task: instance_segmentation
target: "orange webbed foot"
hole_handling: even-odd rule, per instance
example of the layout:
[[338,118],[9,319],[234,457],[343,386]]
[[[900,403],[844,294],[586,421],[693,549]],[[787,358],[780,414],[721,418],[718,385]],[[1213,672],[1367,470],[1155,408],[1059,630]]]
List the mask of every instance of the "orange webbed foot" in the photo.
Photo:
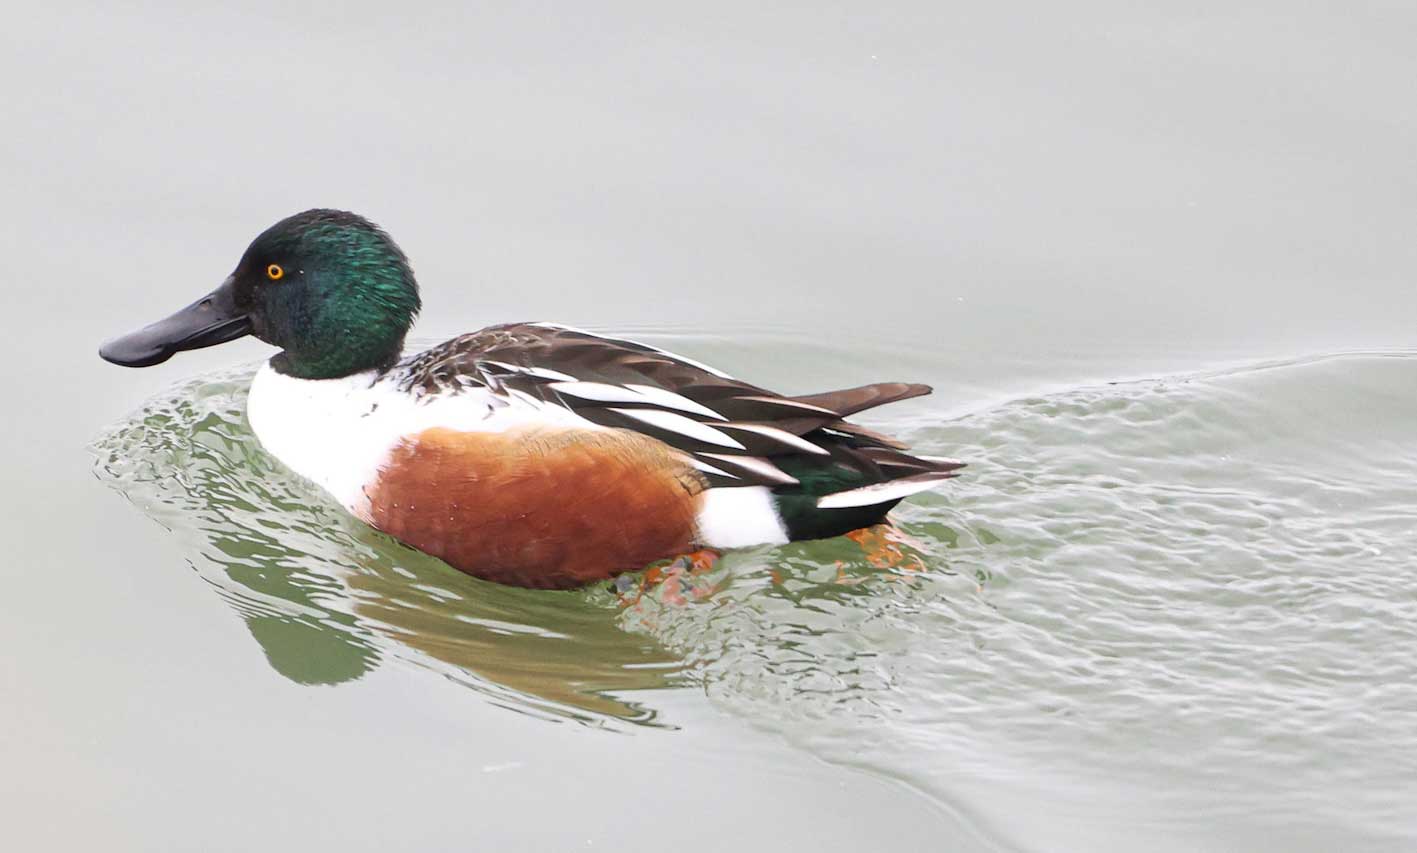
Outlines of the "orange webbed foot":
[[698,578],[711,572],[717,567],[722,557],[720,552],[710,549],[699,549],[654,564],[644,571],[633,594],[629,596],[629,588],[617,581],[617,588],[622,606],[630,607],[638,605],[647,590],[657,587],[659,600],[668,605],[683,605],[692,600],[697,601],[709,597],[722,586],[717,583],[695,583]]
[[888,523],[882,523],[846,533],[846,537],[857,543],[862,549],[868,562],[873,566],[883,569],[897,569],[905,571],[924,571],[926,567],[919,554],[923,546],[898,528]]

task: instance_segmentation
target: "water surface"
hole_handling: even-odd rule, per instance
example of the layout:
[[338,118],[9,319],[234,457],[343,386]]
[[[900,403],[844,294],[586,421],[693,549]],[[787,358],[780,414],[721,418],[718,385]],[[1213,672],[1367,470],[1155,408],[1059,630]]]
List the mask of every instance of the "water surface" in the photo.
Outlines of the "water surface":
[[[701,690],[717,708],[827,761],[901,781],[956,813],[982,844],[1046,850],[1062,840],[1088,848],[1122,836],[1151,849],[1191,849],[1233,838],[1397,842],[1415,819],[1406,784],[1417,772],[1417,602],[1406,571],[1417,544],[1416,480],[1417,352],[1348,354],[1069,389],[954,414],[938,406],[871,420],[928,453],[953,453],[974,460],[966,480],[912,500],[897,513],[905,541],[895,559],[877,559],[847,538],[734,553],[713,572],[635,590],[643,578],[562,594],[509,589],[467,578],[364,527],[263,453],[242,416],[248,370],[187,382],[158,398],[97,441],[98,474],[181,539],[194,567],[240,617],[274,670],[302,685],[352,682],[381,664],[435,672],[509,711],[618,731],[687,725],[657,703],[664,690]],[[791,341],[758,341],[766,354],[792,350]],[[1034,803],[1024,823],[1014,813],[1023,799]]]

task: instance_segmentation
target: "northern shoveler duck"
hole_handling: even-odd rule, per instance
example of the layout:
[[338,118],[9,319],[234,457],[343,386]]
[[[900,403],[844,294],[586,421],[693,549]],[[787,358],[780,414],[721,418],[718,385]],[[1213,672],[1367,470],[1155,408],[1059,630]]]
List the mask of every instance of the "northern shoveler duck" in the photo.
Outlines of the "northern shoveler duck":
[[145,368],[182,351],[215,345],[250,334],[280,349],[254,376],[248,400],[248,421],[263,446],[289,468],[327,490],[351,513],[374,527],[471,575],[514,585],[562,589],[609,577],[699,548],[717,550],[839,535],[880,522],[902,498],[952,478],[962,462],[907,454],[899,442],[843,419],[873,407],[930,393],[925,384],[885,383],[804,396],[783,396],[651,346],[546,323],[502,324],[458,337],[419,354],[401,359],[405,337],[421,307],[418,285],[405,255],[383,229],[352,213],[318,208],[283,219],[254,239],[233,272],[216,290],[165,319],[103,345],[100,356],[119,365]]

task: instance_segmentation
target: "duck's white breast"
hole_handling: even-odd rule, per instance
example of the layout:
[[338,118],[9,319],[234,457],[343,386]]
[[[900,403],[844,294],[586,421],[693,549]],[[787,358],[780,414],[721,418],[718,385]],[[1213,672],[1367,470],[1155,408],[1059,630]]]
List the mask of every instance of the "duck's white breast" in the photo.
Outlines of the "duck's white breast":
[[356,516],[367,519],[368,499],[364,490],[374,482],[395,446],[407,437],[436,426],[473,431],[506,429],[507,416],[497,416],[506,406],[495,404],[486,389],[468,388],[455,394],[422,400],[401,389],[391,377],[371,371],[335,379],[313,380],[294,378],[275,371],[269,363],[261,367],[252,382],[247,407],[248,421],[264,448],[292,470],[321,486]]

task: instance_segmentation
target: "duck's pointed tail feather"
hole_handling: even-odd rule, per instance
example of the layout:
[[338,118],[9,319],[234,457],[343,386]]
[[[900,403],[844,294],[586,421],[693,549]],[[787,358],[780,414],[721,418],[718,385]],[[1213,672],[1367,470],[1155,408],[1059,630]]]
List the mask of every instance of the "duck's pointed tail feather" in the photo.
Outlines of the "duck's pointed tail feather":
[[[932,394],[931,386],[919,383],[884,382],[809,395],[803,395],[789,398],[797,402],[822,408],[837,413],[841,419],[825,425],[829,430],[851,436],[863,445],[872,445],[906,451],[907,445],[891,437],[862,426],[843,420],[851,415],[891,403]],[[821,424],[812,424],[810,428],[815,428]]]
[[844,418],[862,411],[902,400],[928,395],[933,391],[929,385],[914,383],[885,382],[809,395],[794,396],[792,400],[832,411]]

